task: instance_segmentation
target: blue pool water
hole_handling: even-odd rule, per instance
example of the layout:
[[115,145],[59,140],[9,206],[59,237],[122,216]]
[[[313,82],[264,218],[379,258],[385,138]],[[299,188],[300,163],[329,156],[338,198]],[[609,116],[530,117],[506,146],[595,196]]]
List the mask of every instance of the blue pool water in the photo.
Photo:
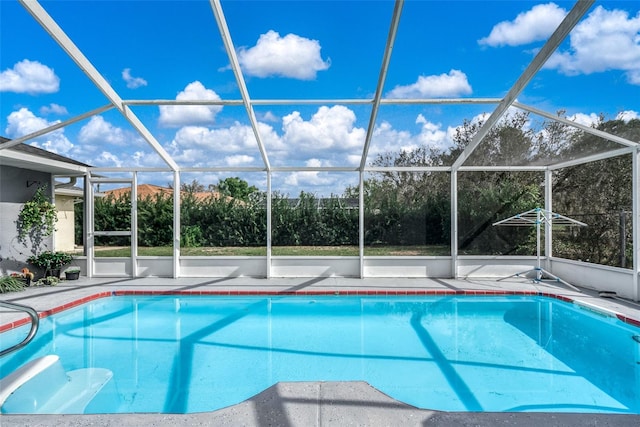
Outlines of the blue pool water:
[[[118,296],[98,300],[44,319],[35,341],[21,351],[0,360],[0,378],[5,376],[29,360],[49,354],[58,354],[65,369],[104,368],[113,371],[112,383],[86,408],[85,413],[124,412],[186,413],[216,410],[242,401],[281,381],[365,381],[390,396],[415,407],[452,411],[538,411],[640,413],[640,344],[632,337],[640,335],[640,329],[572,304],[545,297],[475,297],[469,296],[347,297],[343,296],[167,297]],[[0,335],[2,349],[24,336],[24,327]]]

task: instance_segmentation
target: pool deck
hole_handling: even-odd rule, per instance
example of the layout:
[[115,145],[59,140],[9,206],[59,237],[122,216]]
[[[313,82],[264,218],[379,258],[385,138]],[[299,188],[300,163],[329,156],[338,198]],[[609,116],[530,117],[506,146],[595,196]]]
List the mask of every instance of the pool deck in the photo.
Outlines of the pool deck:
[[[210,413],[186,414],[34,415],[0,415],[0,426],[184,426],[348,426],[497,426],[640,426],[640,416],[630,415],[556,413],[503,413],[445,412],[417,409],[394,400],[363,382],[302,382],[298,383],[279,383],[242,403]],[[42,314],[60,310],[99,295],[103,296],[117,293],[152,292],[219,294],[237,295],[262,293],[285,294],[387,294],[458,293],[462,294],[525,293],[552,295],[615,314],[629,323],[640,324],[640,305],[617,298],[601,298],[597,292],[586,290],[578,292],[555,282],[536,282],[523,278],[512,278],[505,280],[485,279],[399,279],[395,278],[355,279],[328,277],[306,278],[189,278],[89,279],[82,277],[76,281],[64,281],[55,287],[29,288],[23,292],[3,294],[0,299],[33,307]],[[26,316],[0,308],[0,327],[21,322]]]

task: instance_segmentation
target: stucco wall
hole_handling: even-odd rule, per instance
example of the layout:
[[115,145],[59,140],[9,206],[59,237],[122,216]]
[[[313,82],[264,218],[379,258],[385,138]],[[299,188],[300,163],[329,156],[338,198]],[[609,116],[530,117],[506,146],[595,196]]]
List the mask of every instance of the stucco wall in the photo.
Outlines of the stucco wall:
[[74,242],[74,197],[72,196],[57,195],[55,199],[58,221],[56,224],[55,241],[55,251],[70,252],[75,249]]
[[[27,245],[18,242],[16,220],[24,202],[29,201],[39,186],[46,185],[51,186],[51,178],[50,174],[2,165],[0,169],[0,274],[7,274],[18,271],[26,265],[26,260],[32,253],[32,245],[27,240]],[[42,246],[51,249],[53,244],[53,237],[46,237]]]

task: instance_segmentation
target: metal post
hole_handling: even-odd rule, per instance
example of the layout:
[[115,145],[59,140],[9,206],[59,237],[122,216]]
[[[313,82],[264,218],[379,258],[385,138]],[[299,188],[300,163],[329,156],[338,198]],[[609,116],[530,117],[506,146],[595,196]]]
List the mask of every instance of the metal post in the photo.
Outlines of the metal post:
[[94,195],[91,172],[86,175],[84,186],[85,184],[84,195],[85,195],[84,204],[85,228],[84,232],[85,236],[84,240],[85,246],[84,250],[86,258],[86,270],[87,278],[92,278],[94,269]]
[[633,299],[638,302],[640,294],[639,286],[640,265],[640,188],[640,148],[636,148],[632,158],[632,174],[633,178],[632,189],[632,207],[633,217],[632,221],[633,235]]
[[[550,217],[545,225],[545,249],[544,253],[546,258],[545,263],[545,270],[551,270],[551,257],[553,256],[552,249],[552,218]],[[553,190],[552,185],[553,171],[547,169],[545,172],[545,212],[553,212],[552,199]]]
[[137,171],[134,171],[133,174],[131,186],[131,235],[130,237],[132,270],[130,271],[133,278],[138,277],[138,268],[137,264],[138,252],[138,232],[137,209]]
[[[537,241],[536,250],[537,261],[536,270],[536,279],[541,281],[542,277],[541,267],[540,252],[540,240],[541,234],[540,229],[542,221],[542,214],[540,209],[537,209],[536,228],[536,243]],[[550,227],[545,227],[546,229]]]
[[452,262],[451,266],[452,270],[452,278],[458,278],[458,209],[457,186],[457,170],[452,170],[451,175],[451,210],[450,214],[451,222],[450,226],[451,234],[451,252]]
[[266,277],[271,278],[272,247],[272,185],[271,181],[272,175],[270,170],[267,170],[267,185],[266,208],[267,233],[266,240],[267,238],[266,269]]
[[622,209],[619,214],[619,235],[620,257],[620,267],[626,268],[626,212]]
[[181,230],[181,217],[180,213],[181,209],[181,193],[180,172],[174,170],[174,175],[173,186],[174,190],[173,199],[174,204],[173,211],[173,226],[174,230],[173,243],[173,278],[177,278],[180,277],[180,252]]
[[358,226],[359,234],[359,277],[364,279],[364,216],[365,212],[364,205],[364,173],[362,169],[359,172],[359,228]]

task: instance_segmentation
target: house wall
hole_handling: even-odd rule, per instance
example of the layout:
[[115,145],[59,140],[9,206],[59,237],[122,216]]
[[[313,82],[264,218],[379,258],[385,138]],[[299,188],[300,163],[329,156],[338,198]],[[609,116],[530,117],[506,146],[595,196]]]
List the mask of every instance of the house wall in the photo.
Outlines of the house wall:
[[74,223],[75,219],[74,210],[74,196],[56,195],[55,199],[58,221],[56,225],[55,238],[55,251],[70,252],[75,249],[74,232]]
[[[51,185],[52,178],[50,174],[2,165],[0,169],[0,274],[8,274],[20,271],[26,264],[26,259],[33,253],[31,244],[27,238],[26,245],[17,240],[17,227],[16,222],[20,211],[24,203],[30,199],[41,185]],[[54,239],[50,236],[43,239],[42,247],[52,248]]]

